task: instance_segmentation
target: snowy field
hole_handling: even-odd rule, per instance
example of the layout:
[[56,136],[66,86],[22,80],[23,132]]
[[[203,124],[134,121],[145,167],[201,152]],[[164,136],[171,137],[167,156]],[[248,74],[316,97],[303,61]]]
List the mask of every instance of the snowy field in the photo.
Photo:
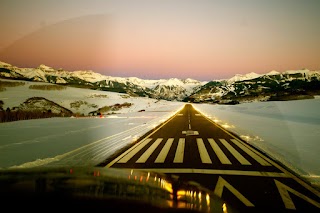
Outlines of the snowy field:
[[[0,123],[0,168],[27,167],[39,166],[57,162],[69,153],[82,148],[93,147],[92,154],[96,156],[92,162],[76,162],[80,164],[94,164],[110,156],[116,151],[131,143],[148,131],[167,119],[180,109],[185,103],[178,102],[160,101],[148,98],[132,97],[126,97],[120,94],[116,93],[73,88],[68,88],[63,91],[41,91],[28,89],[29,84],[35,83],[27,82],[27,85],[10,88],[0,93],[0,100],[4,100],[4,108],[16,106],[30,97],[37,96],[44,97],[70,109],[70,103],[77,100],[81,100],[96,104],[100,107],[117,103],[131,102],[133,106],[129,108],[125,108],[113,115],[109,115],[102,118],[56,118],[22,121],[6,123]],[[280,161],[296,172],[311,180],[315,185],[320,183],[320,162],[319,158],[320,148],[320,97],[315,98],[317,99],[281,102],[256,102],[237,105],[225,105],[193,104],[193,106],[222,126],[237,134],[245,140],[262,150],[275,159]],[[85,113],[91,110],[83,106],[79,111]],[[100,155],[95,155],[96,150],[100,150]],[[146,112],[137,112],[143,108]]]
[[[87,115],[89,112],[94,111],[101,107],[108,105],[121,104],[126,102],[133,103],[133,106],[129,108],[125,108],[115,113],[125,113],[138,111],[142,109],[146,109],[151,108],[154,110],[162,108],[162,103],[167,101],[158,101],[154,99],[145,98],[139,97],[131,97],[126,94],[94,90],[84,89],[80,88],[68,87],[64,90],[52,90],[48,91],[44,90],[29,89],[29,85],[53,85],[49,83],[32,82],[24,81],[25,85],[14,87],[6,87],[5,91],[0,92],[0,100],[4,100],[4,109],[18,106],[29,98],[34,97],[43,97],[56,103],[64,107],[69,109],[75,113],[76,112]],[[78,101],[84,101],[88,104],[83,104],[78,108],[71,108],[71,103],[74,103]],[[92,105],[96,105],[98,107],[92,107]],[[0,80],[3,81],[11,81],[9,80]]]
[[[107,150],[99,157],[95,157],[95,161],[89,162],[81,161],[76,163],[83,165],[89,165],[98,163],[104,160],[116,151],[131,143],[144,134],[166,120],[185,104],[178,102],[172,102],[141,97],[131,97],[125,94],[68,87],[64,90],[60,91],[50,91],[29,89],[30,85],[47,83],[25,82],[25,86],[7,87],[5,91],[0,92],[0,100],[4,101],[4,109],[17,106],[29,98],[34,97],[43,97],[55,102],[73,111],[86,114],[101,107],[128,102],[133,104],[131,107],[122,109],[118,111],[114,111],[115,114],[107,115],[102,118],[98,117],[64,118],[56,118],[32,120],[4,123],[0,123],[0,168],[23,167],[28,167],[39,166],[58,161],[66,154],[78,149],[84,149],[92,144],[96,145],[94,149],[102,149]],[[70,104],[77,101],[84,101],[88,103],[76,109],[70,108]],[[88,107],[93,104],[97,105],[97,108]],[[95,155],[94,150],[91,155]],[[146,110],[142,112],[138,111]]]
[[248,142],[266,153],[273,158],[281,162],[294,171],[310,180],[315,184],[320,185],[320,159],[319,155],[320,151],[320,96],[315,99],[290,101],[282,102],[256,102],[230,106],[224,105],[194,104],[194,107],[222,126],[235,133]]

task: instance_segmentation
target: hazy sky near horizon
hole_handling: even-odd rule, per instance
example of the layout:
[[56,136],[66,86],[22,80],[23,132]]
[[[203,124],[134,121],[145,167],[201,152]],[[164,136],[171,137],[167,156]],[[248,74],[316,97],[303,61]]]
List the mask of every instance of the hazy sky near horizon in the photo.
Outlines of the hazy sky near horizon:
[[42,64],[71,71],[89,69],[106,75],[126,77],[138,77],[146,79],[154,79],[175,77],[180,78],[192,78],[200,80],[207,80],[229,78],[236,74],[243,74],[251,72],[264,73],[274,70],[281,71],[306,68],[312,70],[320,70],[320,0],[314,0],[176,0],[42,0],[1,0],[0,7],[0,24],[1,28],[0,43],[0,60],[21,67],[36,67]]

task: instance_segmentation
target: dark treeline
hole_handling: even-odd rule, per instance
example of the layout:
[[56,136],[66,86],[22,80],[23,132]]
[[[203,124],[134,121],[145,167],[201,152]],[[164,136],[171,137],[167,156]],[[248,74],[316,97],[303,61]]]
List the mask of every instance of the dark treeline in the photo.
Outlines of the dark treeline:
[[65,90],[67,87],[59,85],[31,85],[30,84],[29,89],[46,90]]
[[0,123],[5,122],[9,122],[22,120],[37,119],[43,118],[60,117],[67,117],[71,116],[70,114],[60,113],[52,113],[51,110],[46,111],[48,112],[38,111],[22,111],[20,110],[16,111],[12,111],[9,109],[5,110],[7,111],[0,111]]
[[25,82],[20,82],[6,81],[1,81],[0,79],[0,87],[13,87],[25,85]]
[[25,83],[23,82],[17,82],[5,81],[1,81],[0,79],[0,92],[3,91],[7,90],[6,89],[6,87],[13,87],[25,85]]

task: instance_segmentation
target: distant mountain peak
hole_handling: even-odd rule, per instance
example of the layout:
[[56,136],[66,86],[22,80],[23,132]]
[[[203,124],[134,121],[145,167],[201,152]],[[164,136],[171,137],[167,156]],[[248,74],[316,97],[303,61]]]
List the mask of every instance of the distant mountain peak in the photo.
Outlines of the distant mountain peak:
[[3,67],[11,67],[12,65],[11,64],[0,61],[0,66]]
[[227,80],[229,84],[230,83],[240,81],[249,80],[260,77],[261,75],[262,74],[258,74],[254,72],[249,72],[251,73],[243,74],[237,74],[233,77]]
[[46,65],[42,64],[41,63],[38,67],[38,69],[45,71],[55,71],[55,69]]
[[161,83],[161,85],[174,86],[179,86],[183,85],[183,82],[179,79],[175,78],[172,78],[168,79]]
[[189,78],[185,78],[187,79],[182,80],[183,82],[188,84],[191,83],[200,83],[200,81],[193,79]]
[[283,74],[291,74],[304,73],[308,73],[311,71],[307,69],[303,69],[301,70],[288,70],[283,72]]
[[281,73],[275,70],[273,70],[269,72],[265,75],[278,75]]

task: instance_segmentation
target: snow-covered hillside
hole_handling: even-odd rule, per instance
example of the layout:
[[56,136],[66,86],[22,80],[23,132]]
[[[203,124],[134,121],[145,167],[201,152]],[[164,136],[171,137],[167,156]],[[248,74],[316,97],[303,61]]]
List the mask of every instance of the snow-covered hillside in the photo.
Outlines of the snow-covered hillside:
[[0,62],[0,77],[6,78],[32,81],[39,82],[45,82],[76,87],[84,87],[90,89],[125,93],[131,96],[148,97],[158,99],[184,101],[199,103],[198,102],[228,104],[236,104],[245,102],[275,100],[287,100],[308,99],[320,94],[320,72],[306,69],[300,70],[288,70],[283,72],[279,72],[274,70],[264,74],[258,74],[253,72],[242,75],[238,74],[229,79],[208,81],[198,81],[190,78],[182,79],[175,78],[154,80],[141,79],[136,77],[127,77],[129,78],[108,76],[103,75],[90,70],[68,71],[61,69],[55,69],[42,64],[36,68],[19,68],[4,62]]
[[201,87],[191,95],[184,100],[191,101],[189,102],[204,103],[235,104],[250,102],[261,101],[289,100],[312,99],[316,95],[320,95],[320,71],[312,71],[305,69],[303,70],[290,70],[282,72],[278,72],[274,70],[266,74],[249,73],[244,75],[236,75],[228,80],[211,81]]
[[[67,87],[63,90],[46,90],[30,89],[30,86],[35,85],[53,85],[48,83],[21,81],[19,82],[24,82],[24,85],[12,87],[7,87],[4,91],[0,92],[0,98],[4,103],[3,108],[5,109],[9,107],[11,109],[18,106],[29,98],[34,97],[43,97],[60,105],[72,111],[72,112],[87,115],[91,112],[103,107],[117,104],[132,103],[131,108],[123,108],[113,112],[115,113],[124,113],[150,109],[157,110],[161,110],[162,105],[167,103],[169,101],[163,100],[159,100],[146,97],[133,97],[126,94],[105,91],[93,90],[81,88]],[[16,80],[7,80],[1,79],[1,81],[7,81],[16,82]],[[179,105],[183,103],[173,102]]]
[[68,71],[61,69],[56,69],[42,64],[36,68],[19,68],[4,62],[0,62],[0,77],[15,79],[21,79],[30,80],[38,82],[45,82],[58,84],[73,85],[73,86],[80,85],[93,89],[122,92],[127,93],[131,95],[151,97],[153,98],[169,100],[181,100],[203,85],[208,82],[203,81],[203,82],[188,78],[189,79],[177,79],[177,78],[153,80],[146,80],[133,77],[127,77],[129,78],[106,76],[91,70]]
[[300,74],[301,76],[301,78],[307,78],[309,79],[314,76],[319,76],[320,72],[318,71],[313,71],[306,69],[302,69],[304,70],[288,70],[281,72],[274,70],[264,74],[258,74],[254,72],[248,73],[243,75],[241,74],[237,74],[229,79],[226,79],[226,81],[230,84],[234,83],[234,82],[251,80],[254,79],[265,76],[272,76],[279,75],[282,77],[285,75],[289,75]]
[[238,74],[227,80],[228,83],[231,84],[238,81],[250,80],[256,78],[260,77],[262,75],[252,72],[251,73],[245,74],[244,75]]

